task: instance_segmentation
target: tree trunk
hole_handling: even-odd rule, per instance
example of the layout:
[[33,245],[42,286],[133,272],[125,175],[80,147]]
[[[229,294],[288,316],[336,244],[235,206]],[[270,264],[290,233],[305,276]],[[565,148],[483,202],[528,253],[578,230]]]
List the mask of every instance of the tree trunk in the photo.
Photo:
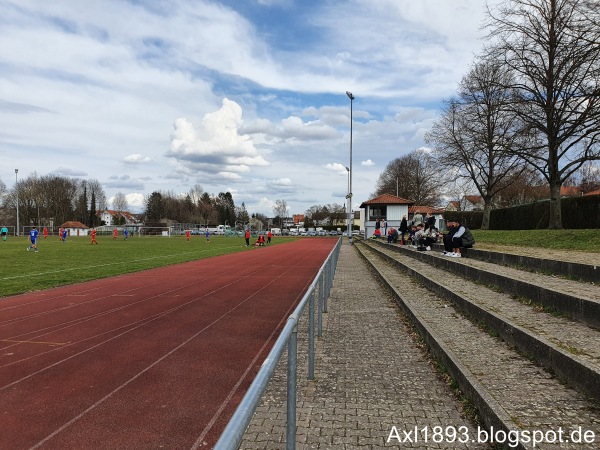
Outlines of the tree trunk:
[[554,183],[550,185],[550,195],[549,222],[548,229],[562,229],[561,197],[560,192],[561,184]]
[[483,214],[481,228],[483,230],[489,230],[490,218],[492,207],[491,203],[486,201],[484,204]]

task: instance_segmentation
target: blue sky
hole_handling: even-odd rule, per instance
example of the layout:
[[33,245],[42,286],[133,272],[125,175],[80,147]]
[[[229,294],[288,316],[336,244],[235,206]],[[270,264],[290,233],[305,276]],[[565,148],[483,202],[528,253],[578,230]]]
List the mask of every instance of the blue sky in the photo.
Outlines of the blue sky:
[[11,189],[17,167],[21,179],[34,172],[100,180],[109,199],[119,191],[127,196],[131,211],[142,211],[144,198],[156,190],[183,193],[198,184],[211,195],[230,190],[237,205],[244,203],[250,213],[258,212],[272,216],[275,199],[286,200],[292,215],[317,204],[344,203],[348,180],[345,167],[349,165],[350,101],[344,91],[353,91],[353,204],[355,208],[375,191],[379,175],[390,161],[424,145],[423,136],[439,113],[441,101],[453,95],[459,82],[482,47],[481,32],[485,4],[480,0],[318,0],[173,0],[149,1],[103,0],[42,2],[34,0],[0,0],[0,179]]

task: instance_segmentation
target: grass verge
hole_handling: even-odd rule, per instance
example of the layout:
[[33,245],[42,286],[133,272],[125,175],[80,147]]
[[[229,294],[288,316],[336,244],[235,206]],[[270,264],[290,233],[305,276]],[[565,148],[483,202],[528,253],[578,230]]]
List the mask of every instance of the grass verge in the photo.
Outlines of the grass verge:
[[471,230],[478,244],[506,245],[526,247],[532,247],[561,250],[571,250],[595,253],[600,253],[600,229],[571,229],[567,230]]

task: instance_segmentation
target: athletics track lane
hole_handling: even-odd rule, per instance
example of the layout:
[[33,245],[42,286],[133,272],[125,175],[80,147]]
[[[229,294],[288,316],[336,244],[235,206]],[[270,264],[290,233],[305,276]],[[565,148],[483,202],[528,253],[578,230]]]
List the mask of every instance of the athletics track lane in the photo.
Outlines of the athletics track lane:
[[306,290],[337,240],[320,238],[308,239],[101,280],[0,299],[0,449],[91,449],[210,448],[216,441],[261,365],[289,315]]

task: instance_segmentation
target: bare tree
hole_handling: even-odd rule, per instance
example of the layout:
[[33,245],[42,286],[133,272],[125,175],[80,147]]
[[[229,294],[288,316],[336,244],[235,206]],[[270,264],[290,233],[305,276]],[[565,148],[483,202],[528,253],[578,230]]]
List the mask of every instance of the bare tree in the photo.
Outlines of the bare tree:
[[459,86],[458,97],[446,102],[442,115],[425,137],[426,141],[434,147],[439,166],[445,168],[445,173],[451,177],[450,182],[459,178],[468,178],[481,196],[485,205],[481,229],[489,229],[490,214],[497,194],[510,185],[511,181],[524,170],[525,165],[519,157],[512,151],[519,142],[520,137],[518,116],[508,110],[507,106],[512,100],[512,91],[503,88],[510,83],[510,74],[493,61],[479,61],[462,80]]
[[499,195],[497,199],[497,207],[509,207],[540,200],[548,198],[549,192],[547,183],[545,183],[538,171],[529,166],[517,176],[511,178],[511,182]]
[[590,192],[595,191],[600,189],[600,165],[596,162],[591,161],[583,165],[578,172],[573,175],[572,179],[575,185],[579,186],[583,194]]
[[312,205],[309,209],[305,211],[305,226],[307,222],[315,226],[325,225],[330,217],[330,212],[327,205]]
[[94,195],[96,202],[96,210],[103,210],[107,208],[107,204],[106,195],[102,186],[100,182],[96,179],[88,179],[87,182],[88,192],[89,196]]
[[244,225],[248,223],[250,221],[250,217],[248,213],[244,202],[242,202],[241,206],[237,207],[236,208],[236,228],[242,229]]
[[429,152],[423,149],[418,149],[404,156],[391,161],[380,175],[377,184],[375,195],[390,194],[414,201],[417,205],[424,205],[439,206],[440,196],[440,170],[432,156]]
[[561,185],[587,161],[600,159],[600,2],[588,0],[508,0],[499,4],[494,10],[488,8],[488,21],[487,26],[494,41],[489,49],[489,55],[497,57],[512,73],[513,81],[504,87],[516,91],[518,96],[513,109],[520,117],[529,133],[530,143],[516,153],[543,175],[548,183],[550,192],[550,217],[549,228],[562,228],[560,193]]
[[88,226],[94,227],[99,225],[100,219],[98,212],[106,209],[107,205],[105,192],[100,183],[97,179],[91,179],[86,181],[87,185],[88,193],[90,197],[89,217],[88,222]]
[[346,210],[346,206],[335,203],[328,205],[328,208],[330,216],[330,220],[332,224],[340,224],[347,220],[348,214]]
[[113,206],[113,209],[117,211],[119,213],[121,213],[128,210],[128,203],[126,197],[123,193],[119,192],[117,192],[114,197],[112,202]]
[[203,187],[199,184],[196,184],[191,188],[189,193],[191,200],[196,206],[200,204],[204,191]]
[[282,226],[283,222],[283,221],[287,216],[288,208],[286,200],[278,199],[275,201],[275,205],[273,209],[274,216],[280,218],[280,226]]

